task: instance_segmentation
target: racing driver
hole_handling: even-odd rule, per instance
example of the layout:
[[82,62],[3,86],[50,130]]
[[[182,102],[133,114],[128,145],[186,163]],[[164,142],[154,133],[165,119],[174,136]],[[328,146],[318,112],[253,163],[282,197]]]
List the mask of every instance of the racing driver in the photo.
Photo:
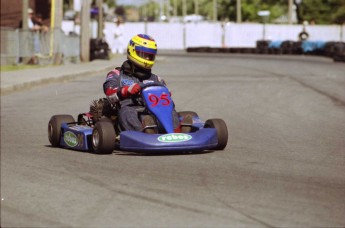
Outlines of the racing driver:
[[[158,83],[167,84],[159,77],[151,72],[152,66],[154,65],[157,52],[157,45],[155,41],[151,36],[144,34],[138,34],[131,38],[127,47],[127,60],[123,62],[122,66],[115,68],[107,74],[103,87],[104,92],[111,104],[119,104],[120,108],[118,114],[121,127],[125,130],[130,130],[141,131],[152,134],[157,133],[157,128],[152,128],[152,126],[156,126],[153,116],[147,115],[138,116],[138,112],[143,106],[142,98],[139,95],[141,91],[141,85],[144,85],[148,83]],[[173,111],[174,132],[189,132],[192,128],[189,126],[180,126],[180,122],[175,108]],[[192,125],[192,117],[188,115],[183,120],[184,124]]]

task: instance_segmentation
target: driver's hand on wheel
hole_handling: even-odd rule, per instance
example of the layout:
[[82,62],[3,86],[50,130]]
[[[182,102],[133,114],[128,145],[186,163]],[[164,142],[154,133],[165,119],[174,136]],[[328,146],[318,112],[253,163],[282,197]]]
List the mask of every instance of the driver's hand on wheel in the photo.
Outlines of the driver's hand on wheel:
[[128,86],[124,86],[121,90],[121,96],[124,98],[126,98],[130,96],[139,94],[141,90],[141,86],[137,83],[133,83],[132,85]]
[[128,93],[132,95],[139,94],[141,90],[141,88],[139,84],[137,83],[133,83],[132,85],[128,87]]

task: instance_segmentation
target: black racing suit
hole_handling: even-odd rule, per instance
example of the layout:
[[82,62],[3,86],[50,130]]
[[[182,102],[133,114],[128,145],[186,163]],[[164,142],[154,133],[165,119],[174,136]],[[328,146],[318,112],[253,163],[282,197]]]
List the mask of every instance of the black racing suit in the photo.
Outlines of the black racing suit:
[[[121,91],[122,88],[126,86],[131,86],[133,83],[144,84],[155,82],[155,83],[159,82],[166,86],[165,81],[150,71],[145,71],[141,70],[129,61],[128,60],[123,63],[121,67],[118,67],[111,71],[107,75],[106,80],[103,85],[103,89],[108,99],[112,103],[118,103],[120,106],[119,113],[119,120],[121,127],[125,130],[131,130],[142,131],[144,127],[139,117],[138,113],[138,109],[143,107],[143,102],[141,96],[135,96],[123,97]],[[174,129],[179,128],[179,122],[178,115],[175,109],[174,109],[172,114],[174,123]]]

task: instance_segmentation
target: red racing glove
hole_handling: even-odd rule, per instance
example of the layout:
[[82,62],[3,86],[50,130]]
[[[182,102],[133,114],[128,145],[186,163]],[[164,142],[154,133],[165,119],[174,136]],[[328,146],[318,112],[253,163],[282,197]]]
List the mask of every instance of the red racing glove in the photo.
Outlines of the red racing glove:
[[135,95],[140,93],[141,89],[140,85],[138,83],[134,83],[130,86],[125,86],[122,88],[121,89],[121,96],[124,98],[126,98],[130,96]]

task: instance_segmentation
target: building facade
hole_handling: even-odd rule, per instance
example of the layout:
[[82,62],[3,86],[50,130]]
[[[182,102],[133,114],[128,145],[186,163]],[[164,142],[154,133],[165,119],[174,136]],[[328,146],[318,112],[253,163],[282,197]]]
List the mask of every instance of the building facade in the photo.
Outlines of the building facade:
[[[22,17],[23,0],[1,0],[0,22],[0,26],[3,27],[14,28],[18,28]],[[43,22],[45,25],[49,25],[50,19],[50,11],[51,1],[49,0],[29,0],[29,5],[28,7],[34,10],[35,14],[39,14],[42,16]]]

